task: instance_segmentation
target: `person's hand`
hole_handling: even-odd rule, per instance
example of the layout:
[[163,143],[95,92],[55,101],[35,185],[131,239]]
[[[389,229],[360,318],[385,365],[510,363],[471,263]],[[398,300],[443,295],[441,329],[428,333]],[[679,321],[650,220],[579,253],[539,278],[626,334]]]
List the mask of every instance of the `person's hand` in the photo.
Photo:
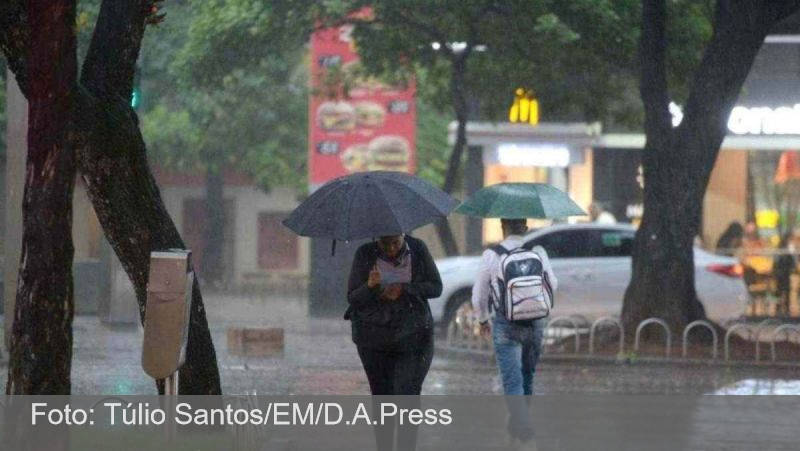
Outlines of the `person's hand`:
[[371,271],[370,271],[368,280],[367,284],[370,289],[380,285],[381,283],[381,272],[377,269],[377,265],[374,265]]
[[480,333],[481,337],[486,338],[490,338],[491,336],[491,326],[489,322],[488,321],[480,325]]
[[392,284],[382,291],[382,297],[387,300],[394,301],[398,299],[403,293],[403,288],[401,284]]

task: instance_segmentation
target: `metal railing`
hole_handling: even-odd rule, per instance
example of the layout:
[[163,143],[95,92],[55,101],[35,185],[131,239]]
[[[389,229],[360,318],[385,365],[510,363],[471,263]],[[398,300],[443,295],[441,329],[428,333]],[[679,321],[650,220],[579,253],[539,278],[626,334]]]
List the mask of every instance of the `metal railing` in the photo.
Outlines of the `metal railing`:
[[784,324],[779,326],[773,331],[770,343],[771,345],[771,357],[773,362],[777,361],[776,360],[776,340],[780,335],[781,333],[785,333],[787,336],[787,340],[789,339],[788,334],[794,332],[800,335],[800,326],[792,324]]
[[624,352],[624,341],[625,339],[624,326],[619,318],[611,316],[606,316],[599,318],[593,322],[590,329],[589,344],[589,354],[594,354],[594,347],[596,330],[599,325],[605,323],[610,323],[615,325],[619,331],[619,352],[620,354]]
[[707,321],[701,320],[692,322],[686,326],[683,333],[682,356],[686,359],[688,350],[688,335],[691,330],[696,327],[703,327],[710,331],[712,336],[712,360],[717,360],[718,335],[713,325]]
[[[554,328],[556,324],[564,323],[568,323],[571,325],[574,332],[575,350],[575,354],[578,354],[580,351],[580,335],[578,332],[578,322],[575,317],[569,316],[561,316],[550,319],[545,327],[545,335]],[[543,353],[547,347],[543,344]]]
[[670,358],[671,352],[672,338],[672,334],[670,330],[669,325],[663,319],[652,317],[654,318],[648,318],[639,323],[636,330],[635,337],[634,351],[637,352],[639,351],[640,339],[641,331],[647,326],[651,324],[656,324],[661,326],[665,330],[666,336],[666,357]]
[[[746,323],[739,319],[722,322],[726,332],[720,344],[720,334],[712,322],[701,320],[691,322],[681,331],[682,359],[690,358],[689,348],[691,332],[697,328],[706,329],[712,337],[710,360],[715,361],[720,359],[720,345],[722,345],[723,358],[726,363],[732,360],[732,341],[734,336],[739,336],[753,343],[755,348],[755,363],[762,362],[761,349],[762,341],[770,343],[771,362],[778,362],[777,341],[784,335],[788,341],[797,336],[800,343],[800,325],[783,323],[774,318],[769,318],[757,324]],[[596,356],[598,330],[603,326],[613,327],[619,332],[618,347],[618,355],[624,354],[626,347],[626,335],[624,326],[620,318],[615,316],[603,316],[591,322],[583,315],[556,316],[548,321],[545,327],[545,341],[543,345],[543,353],[554,354],[552,344],[563,340],[568,344],[570,339],[574,344],[571,350],[564,348],[560,351],[576,355],[581,354],[581,335],[588,332],[588,350],[582,350],[589,356]],[[478,329],[470,318],[462,318],[449,326],[446,345],[467,350],[492,351],[491,341],[478,336]],[[633,353],[640,353],[642,332],[647,326],[656,325],[665,332],[665,349],[664,356],[668,359],[672,358],[673,333],[664,319],[653,317],[642,321],[637,325],[633,347]],[[800,365],[800,361],[786,362]],[[573,336],[564,335],[565,330]]]

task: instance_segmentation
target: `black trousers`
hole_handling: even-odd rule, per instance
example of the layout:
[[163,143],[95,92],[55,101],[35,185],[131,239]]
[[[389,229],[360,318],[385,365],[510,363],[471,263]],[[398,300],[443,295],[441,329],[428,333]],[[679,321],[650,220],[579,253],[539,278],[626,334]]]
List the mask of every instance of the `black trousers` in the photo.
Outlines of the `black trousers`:
[[[419,397],[424,380],[429,370],[433,355],[433,334],[432,329],[409,336],[387,347],[375,348],[358,346],[358,352],[367,376],[373,398],[373,418],[381,413],[381,400],[375,396],[392,395],[407,395],[392,401],[399,408],[418,409],[420,405]],[[416,449],[418,426],[406,423],[396,428],[396,420],[375,426],[377,451],[393,451],[394,447],[394,435],[397,428],[397,451],[412,451]]]

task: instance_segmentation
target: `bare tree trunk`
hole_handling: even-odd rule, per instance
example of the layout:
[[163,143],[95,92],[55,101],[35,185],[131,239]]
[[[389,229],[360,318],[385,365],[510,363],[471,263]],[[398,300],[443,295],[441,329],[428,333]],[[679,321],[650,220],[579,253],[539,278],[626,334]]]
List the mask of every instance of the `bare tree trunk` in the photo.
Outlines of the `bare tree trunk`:
[[645,109],[645,129],[647,140],[643,155],[644,185],[644,215],[634,243],[631,281],[624,298],[622,317],[627,331],[633,332],[640,321],[649,317],[659,317],[667,321],[674,335],[679,334],[689,322],[706,317],[695,290],[693,248],[694,238],[699,232],[703,200],[710,176],[726,131],[727,116],[734,104],[755,57],[766,35],[775,23],[797,9],[800,1],[766,2],[746,2],[718,1],[714,19],[714,33],[693,79],[683,122],[673,130],[668,109],[669,98],[666,79],[666,0],[644,0],[640,46],[641,76],[641,94]]
[[206,174],[206,195],[205,210],[206,218],[205,243],[203,255],[201,280],[211,285],[220,284],[224,278],[224,265],[223,261],[224,251],[225,216],[224,191],[224,177],[222,164],[214,164],[213,167],[208,168]]
[[[167,212],[147,162],[145,146],[139,128],[138,119],[128,103],[133,84],[134,68],[147,20],[154,20],[155,0],[121,1],[105,0],[102,4],[97,24],[81,75],[80,86],[72,82],[70,94],[74,109],[71,115],[58,117],[52,124],[72,122],[72,136],[78,167],[87,186],[88,194],[106,235],[135,287],[142,321],[144,317],[150,251],[186,247]],[[216,355],[208,326],[199,285],[195,283],[192,300],[190,326],[185,364],[181,371],[180,394],[219,394],[221,390]],[[20,0],[9,0],[0,4],[0,46],[17,78],[22,91],[29,99],[34,87],[25,69],[37,65],[22,51],[33,36],[32,30],[41,30],[30,23]],[[54,250],[61,251],[67,240],[54,242],[50,240],[28,250],[29,258],[56,258]],[[48,328],[41,328],[41,322],[30,323],[24,320],[15,322],[15,334],[40,334],[49,332],[51,327],[58,331],[59,324],[48,321]],[[45,176],[74,179],[74,173],[54,172],[60,159],[45,160]],[[71,285],[64,283],[28,287],[32,290],[71,289]],[[43,217],[55,238],[59,230],[51,217]],[[69,359],[69,355],[36,354],[41,358]],[[53,278],[69,276],[70,266],[63,272],[50,274]],[[53,202],[64,196],[66,191],[51,192]],[[37,335],[30,339],[54,339],[56,333],[43,338]],[[42,39],[53,39],[49,31]],[[163,384],[158,383],[159,392],[163,393]],[[37,188],[41,191],[50,188],[46,185]]]
[[73,297],[72,264],[74,251],[71,236],[72,202],[75,174],[74,152],[69,142],[73,104],[72,92],[77,79],[76,40],[73,28],[75,17],[75,0],[44,1],[31,0],[25,5],[32,29],[49,31],[31,35],[27,54],[29,115],[27,166],[23,200],[23,241],[6,392],[10,394],[45,395],[69,395],[72,348]]
[[[150,252],[157,250],[186,247],[167,211],[149,167],[137,117],[130,107],[129,98],[132,89],[135,64],[148,17],[152,8],[153,1],[120,2],[104,0],[81,76],[82,89],[78,100],[77,153],[79,169],[86,183],[88,193],[106,236],[135,287],[142,322],[144,318]],[[195,281],[192,300],[190,323],[185,365],[181,368],[179,393],[183,394],[212,395],[221,393],[216,355],[208,325],[199,285]],[[163,394],[163,385],[158,383],[159,392]]]
[[[452,148],[442,188],[445,192],[452,194],[455,188],[455,184],[465,149],[467,144],[466,127],[468,119],[468,106],[467,95],[464,80],[466,73],[466,64],[469,53],[469,48],[463,52],[453,56],[451,63],[451,83],[453,106],[457,122],[456,139]],[[452,229],[446,220],[442,220],[435,223],[438,234],[445,252],[449,256],[458,255],[459,251]]]
[[[76,172],[74,150],[70,142],[75,85],[77,80],[76,39],[74,29],[76,5],[74,0],[28,0],[23,7],[32,30],[47,30],[47,33],[33,33],[25,43],[25,65],[11,65],[26,70],[28,109],[28,150],[23,201],[23,232],[16,300],[10,347],[10,356],[6,393],[16,395],[69,395],[71,391],[72,325],[74,310],[72,267],[74,252],[72,240],[72,197]],[[23,451],[45,450],[66,451],[70,449],[70,432],[66,425],[50,427],[47,434],[32,433],[27,406],[21,408],[10,403],[6,407],[5,448]],[[52,408],[64,407],[57,400]]]

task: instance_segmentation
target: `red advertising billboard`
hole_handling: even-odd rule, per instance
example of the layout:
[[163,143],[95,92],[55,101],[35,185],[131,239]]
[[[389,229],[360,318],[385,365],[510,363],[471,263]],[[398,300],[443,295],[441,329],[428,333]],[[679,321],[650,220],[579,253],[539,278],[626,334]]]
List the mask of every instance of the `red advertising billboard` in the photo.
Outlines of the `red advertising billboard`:
[[332,96],[322,94],[323,79],[327,71],[335,67],[345,74],[354,74],[358,63],[358,58],[351,35],[353,27],[349,24],[314,32],[311,42],[311,73],[312,93],[309,112],[309,181],[313,189],[335,178],[352,173],[375,170],[389,170],[413,173],[415,169],[415,123],[416,117],[413,82],[406,86],[392,86],[373,78],[357,77],[346,95]]

